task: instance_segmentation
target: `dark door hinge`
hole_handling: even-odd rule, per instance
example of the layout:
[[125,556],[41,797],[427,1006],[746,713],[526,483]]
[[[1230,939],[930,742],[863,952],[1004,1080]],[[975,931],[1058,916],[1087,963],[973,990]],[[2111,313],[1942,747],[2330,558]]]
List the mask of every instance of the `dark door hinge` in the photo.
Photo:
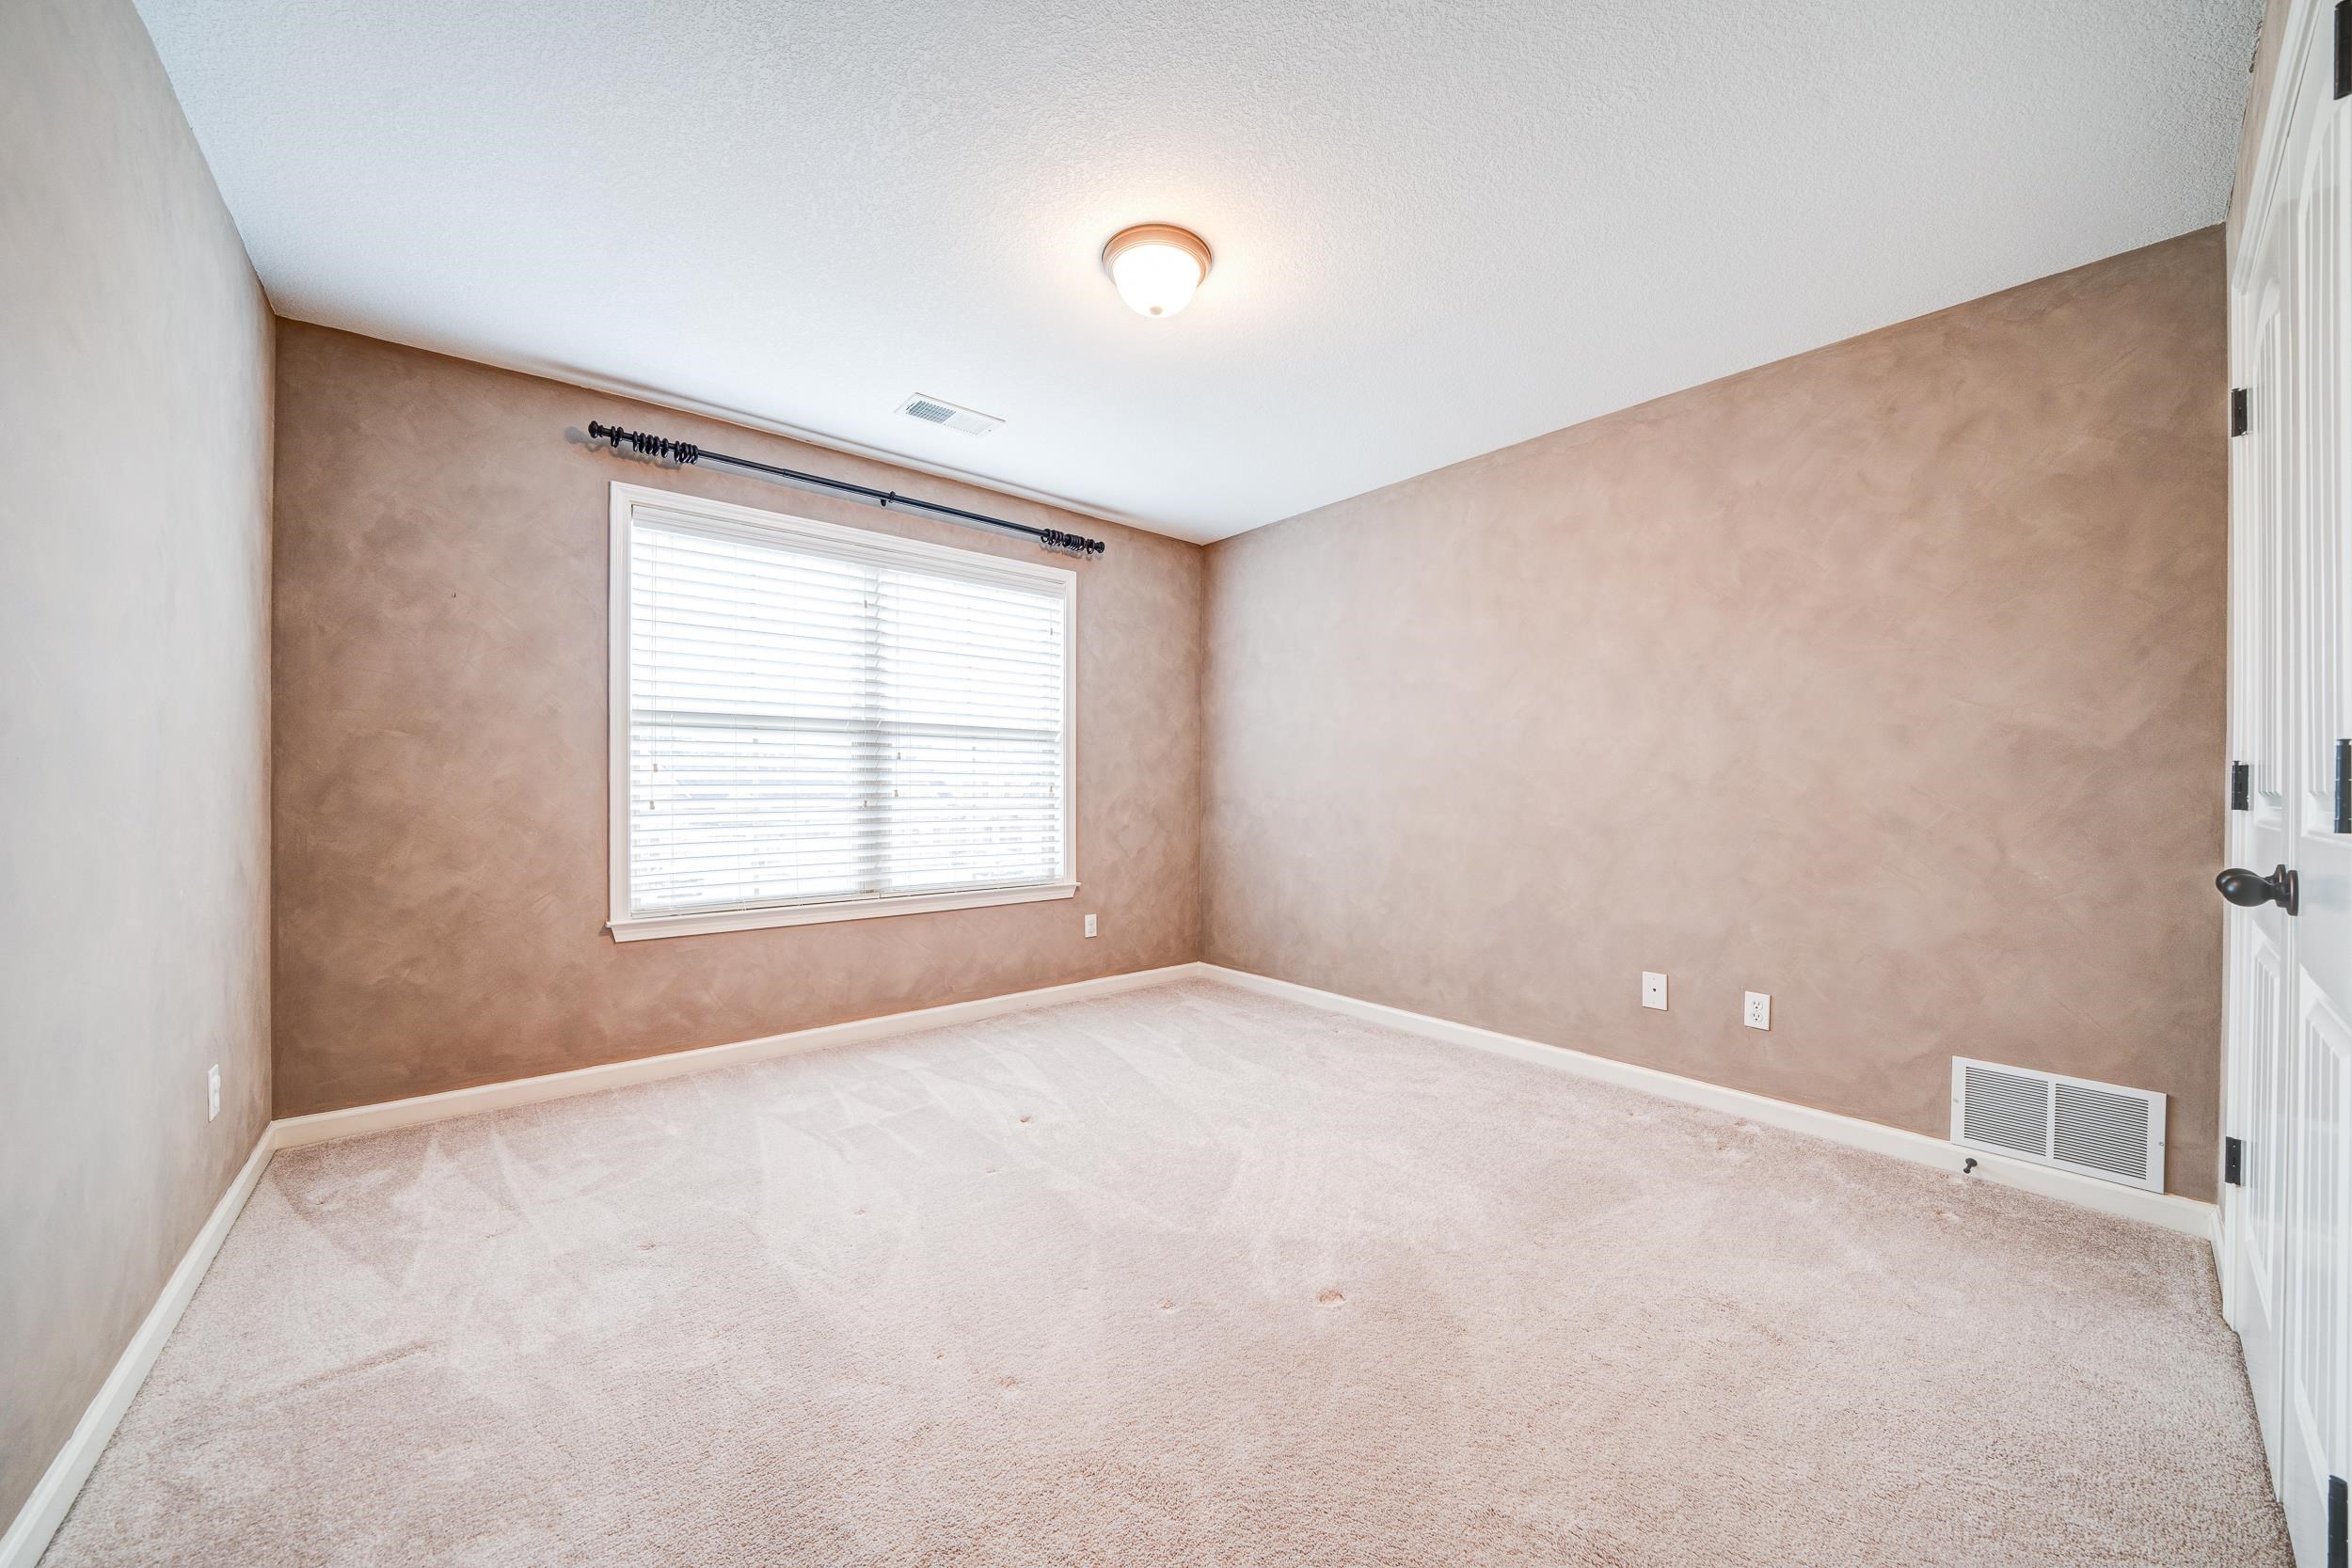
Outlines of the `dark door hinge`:
[[2352,0],[2339,0],[2333,10],[2333,97],[2340,100],[2352,95]]
[[2338,834],[2352,833],[2352,738],[2340,738],[2336,743],[2334,760],[2334,815],[2332,831]]
[[2223,1179],[2226,1184],[2233,1186],[2243,1186],[2243,1141],[2236,1137],[2226,1137],[2224,1148],[2224,1163]]
[[2250,809],[2250,765],[2241,762],[2233,762],[2231,767],[2230,779],[2230,810],[2243,812]]
[[2328,1481],[2328,1538],[2327,1561],[2329,1568],[2352,1568],[2352,1504],[2347,1504],[2347,1484],[2344,1478],[2331,1476]]
[[2250,388],[2237,388],[2231,390],[2230,434],[2233,437],[2247,433],[2249,427]]

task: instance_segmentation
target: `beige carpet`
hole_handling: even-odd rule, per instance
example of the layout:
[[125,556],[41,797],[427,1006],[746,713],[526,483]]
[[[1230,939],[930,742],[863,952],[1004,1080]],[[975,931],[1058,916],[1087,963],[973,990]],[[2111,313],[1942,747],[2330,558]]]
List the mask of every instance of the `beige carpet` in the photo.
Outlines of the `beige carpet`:
[[279,1155],[54,1545],[48,1564],[959,1564],[2284,1565],[2245,1386],[2202,1246],[2183,1237],[1210,985],[1189,985]]

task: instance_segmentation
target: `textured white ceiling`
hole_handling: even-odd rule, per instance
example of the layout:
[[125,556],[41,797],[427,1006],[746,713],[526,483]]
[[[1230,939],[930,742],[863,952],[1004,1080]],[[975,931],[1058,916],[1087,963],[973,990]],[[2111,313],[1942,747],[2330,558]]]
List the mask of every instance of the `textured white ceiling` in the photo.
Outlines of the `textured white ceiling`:
[[[138,0],[265,285],[284,314],[795,430],[1201,541],[1232,533],[1677,389],[2221,219],[2260,0],[1715,0],[1698,4],[1291,0],[898,0],[889,6],[739,0]],[[1111,232],[1147,219],[1191,226],[1216,248],[1217,267],[1188,313],[1152,323],[1124,309],[1096,261]],[[917,389],[1008,419],[983,440],[921,425],[894,410]]]

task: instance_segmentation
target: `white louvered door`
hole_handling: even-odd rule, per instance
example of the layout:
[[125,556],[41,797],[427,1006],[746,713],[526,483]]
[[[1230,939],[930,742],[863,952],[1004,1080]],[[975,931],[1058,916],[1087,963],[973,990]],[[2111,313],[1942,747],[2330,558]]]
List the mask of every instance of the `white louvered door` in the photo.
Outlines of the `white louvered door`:
[[2344,1519],[2330,1520],[2330,1492],[2352,1468],[2352,787],[2339,800],[2339,742],[2352,743],[2344,658],[2352,638],[2344,569],[2352,511],[2346,507],[2347,331],[2346,306],[2352,299],[2345,155],[2352,116],[2334,93],[2338,69],[2333,48],[2306,56],[2298,87],[2302,123],[2282,173],[2294,205],[2275,219],[2290,234],[2284,360],[2289,381],[2288,491],[2295,596],[2290,660],[2293,667],[2294,863],[2304,893],[2296,926],[2294,1006],[2284,1070],[2285,1237],[2281,1254],[2281,1378],[2278,1482],[2299,1561],[2342,1564]]
[[2233,441],[2232,738],[2235,756],[2252,767],[2250,809],[2231,813],[2232,863],[2265,872],[2281,863],[2296,872],[2298,910],[2233,910],[2229,927],[2225,1133],[2241,1141],[2241,1185],[2225,1190],[2223,1245],[2229,1312],[2244,1341],[2249,1375],[2299,1568],[2343,1568],[2347,1520],[2343,1479],[2352,1472],[2352,101],[2337,94],[2336,7],[2307,3],[2292,8],[2281,64],[2279,114],[2266,135],[2233,283],[2233,353],[2237,384],[2252,388],[2248,433]]

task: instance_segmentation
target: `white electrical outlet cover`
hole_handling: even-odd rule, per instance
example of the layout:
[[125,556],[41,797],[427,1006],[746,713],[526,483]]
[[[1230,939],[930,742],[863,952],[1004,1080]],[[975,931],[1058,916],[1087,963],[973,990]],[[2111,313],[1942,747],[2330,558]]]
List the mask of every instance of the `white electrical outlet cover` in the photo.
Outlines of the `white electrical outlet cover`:
[[1084,935],[1088,938],[1093,938],[1097,936],[1097,924],[1098,916],[1094,913],[1088,913],[1084,920]]
[[1768,994],[1747,990],[1744,994],[1745,998],[1743,1021],[1748,1027],[1763,1030],[1770,1030],[1770,998]]
[[221,1079],[219,1067],[215,1064],[209,1069],[207,1077],[208,1090],[208,1120],[216,1119],[220,1112],[221,1095]]
[[1664,1011],[1667,1007],[1666,977],[1664,974],[1654,972],[1642,972],[1642,1004],[1644,1007]]

